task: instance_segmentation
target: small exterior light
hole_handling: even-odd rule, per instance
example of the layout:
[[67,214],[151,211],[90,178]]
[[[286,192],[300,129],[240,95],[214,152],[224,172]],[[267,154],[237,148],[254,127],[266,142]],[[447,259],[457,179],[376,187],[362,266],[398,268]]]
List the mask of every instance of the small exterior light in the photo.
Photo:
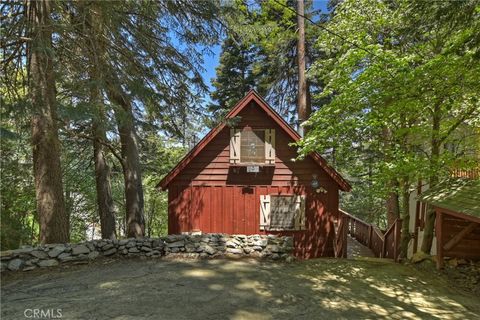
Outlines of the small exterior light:
[[311,185],[312,189],[314,189],[316,193],[327,193],[327,190],[325,188],[321,187],[316,174],[313,174],[312,177]]
[[319,182],[317,178],[317,175],[315,174],[313,175],[312,176],[311,186],[313,189],[317,189],[319,186]]

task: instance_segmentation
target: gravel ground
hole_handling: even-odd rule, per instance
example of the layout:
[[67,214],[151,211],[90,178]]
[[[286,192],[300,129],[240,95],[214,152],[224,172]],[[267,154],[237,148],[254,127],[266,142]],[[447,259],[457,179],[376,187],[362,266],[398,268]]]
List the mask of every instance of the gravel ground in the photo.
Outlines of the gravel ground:
[[158,259],[154,260],[105,260],[89,265],[2,275],[1,296],[1,319],[32,319],[35,309],[45,312],[50,309],[50,318],[59,318],[58,308],[62,319],[480,319],[480,297],[466,294],[453,288],[433,274],[412,267],[374,259],[352,260],[319,259],[290,263],[278,263],[249,260],[213,260],[191,261]]

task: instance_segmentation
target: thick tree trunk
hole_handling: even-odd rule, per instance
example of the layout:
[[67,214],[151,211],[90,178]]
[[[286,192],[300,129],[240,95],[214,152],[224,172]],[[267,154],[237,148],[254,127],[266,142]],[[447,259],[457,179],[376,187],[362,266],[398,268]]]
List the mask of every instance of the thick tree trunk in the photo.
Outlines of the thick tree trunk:
[[28,48],[29,93],[33,109],[32,126],[33,165],[37,207],[40,226],[40,243],[63,243],[69,241],[69,224],[65,209],[60,158],[60,145],[57,126],[55,122],[56,116],[55,75],[54,77],[52,50],[52,25],[50,19],[52,1],[27,1],[27,10],[28,20],[32,33]]
[[[394,223],[396,219],[400,217],[399,196],[397,191],[391,191],[388,195],[386,202],[387,214],[387,220],[388,226],[390,226]],[[390,187],[395,189],[398,187],[398,183],[395,179],[390,182]]]
[[143,237],[145,229],[144,212],[144,201],[141,172],[138,148],[138,140],[134,125],[134,118],[131,103],[121,87],[111,82],[107,84],[109,99],[122,108],[115,111],[120,139],[123,164],[126,206],[126,229],[128,237]]
[[430,254],[433,241],[435,220],[436,216],[435,211],[433,207],[429,206],[426,213],[426,218],[422,242],[421,251],[425,253]]
[[[388,182],[387,187],[389,191],[386,201],[387,215],[387,220],[388,226],[391,226],[400,215],[399,195],[398,192],[399,183],[396,179],[392,179]],[[392,140],[392,131],[387,127],[382,128],[382,137],[384,149],[384,157],[385,161],[391,161],[391,156],[388,151],[393,143]]]
[[106,130],[104,124],[106,121],[102,93],[99,84],[103,83],[102,78],[102,70],[104,63],[103,57],[105,52],[103,41],[98,39],[103,34],[102,25],[102,16],[101,7],[96,5],[96,3],[92,3],[91,8],[87,8],[86,30],[85,33],[90,35],[88,44],[88,53],[90,65],[89,70],[89,75],[91,82],[90,99],[95,115],[92,120],[92,128],[96,189],[97,203],[100,219],[102,239],[116,239],[116,226],[115,211],[111,188],[110,175],[110,170],[106,158],[106,148],[104,144],[107,140],[106,135]]
[[301,136],[305,136],[306,130],[299,125],[308,119],[311,112],[311,107],[309,101],[309,90],[306,77],[306,61],[305,38],[304,0],[297,0],[297,25],[298,29],[297,50],[298,79],[298,93],[297,102],[298,126],[298,130]]
[[[432,128],[431,149],[430,166],[433,171],[437,170],[440,153],[441,140],[440,137],[440,124],[441,120],[440,111],[440,104],[438,103],[433,107]],[[430,254],[433,241],[434,234],[435,218],[435,210],[431,207],[429,207],[426,214],[426,218],[424,231],[421,249],[421,251],[425,253]],[[429,188],[434,187],[438,182],[438,176],[432,174],[429,179]]]
[[105,157],[105,147],[102,142],[106,142],[106,134],[102,123],[103,115],[103,109],[99,104],[98,106],[97,112],[98,116],[97,119],[94,119],[92,124],[93,138],[94,136],[93,144],[94,154],[95,174],[96,188],[97,204],[100,218],[102,239],[116,239],[116,225],[114,204],[112,196],[110,177],[110,167],[109,167]]
[[410,223],[410,197],[409,186],[407,182],[408,181],[404,181],[402,187],[402,224],[401,228],[400,251],[400,259],[406,259],[408,254],[408,248],[410,240],[409,221]]

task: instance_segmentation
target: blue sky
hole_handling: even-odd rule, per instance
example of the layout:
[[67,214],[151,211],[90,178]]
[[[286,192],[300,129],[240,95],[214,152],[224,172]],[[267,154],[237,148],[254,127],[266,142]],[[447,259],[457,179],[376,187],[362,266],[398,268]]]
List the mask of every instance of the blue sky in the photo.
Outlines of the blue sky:
[[[215,69],[219,63],[219,59],[221,51],[221,45],[217,45],[212,47],[213,55],[204,54],[204,66],[205,70],[203,73],[203,78],[206,84],[209,86],[210,90],[214,90],[211,84],[211,80],[215,77]],[[321,10],[322,14],[328,12],[327,8],[328,0],[314,0],[313,3],[314,10]]]

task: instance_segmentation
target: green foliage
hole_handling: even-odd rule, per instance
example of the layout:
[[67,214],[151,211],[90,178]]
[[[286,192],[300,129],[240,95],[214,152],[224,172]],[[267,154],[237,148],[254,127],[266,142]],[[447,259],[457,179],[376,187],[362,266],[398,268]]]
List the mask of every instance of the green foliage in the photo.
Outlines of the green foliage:
[[[124,234],[124,187],[117,122],[122,122],[122,110],[106,98],[107,82],[114,82],[127,93],[134,107],[135,124],[139,139],[145,198],[147,234],[153,236],[165,234],[167,229],[167,194],[156,189],[156,184],[186,152],[206,123],[211,126],[251,88],[257,89],[290,123],[294,123],[297,91],[296,49],[296,2],[291,0],[239,1],[207,1],[141,1],[55,2],[53,52],[55,66],[58,112],[57,116],[62,144],[62,163],[66,204],[70,219],[72,242],[89,238],[99,229],[92,154],[91,125],[100,118],[107,135],[107,159],[111,169],[112,190],[117,214],[118,235]],[[478,94],[480,90],[480,7],[477,1],[450,1],[446,2],[345,0],[331,2],[332,14],[327,16],[313,12],[311,2],[306,3],[307,15],[331,32],[307,22],[306,30],[309,78],[314,114],[309,121],[311,131],[299,144],[302,155],[318,150],[353,183],[354,191],[342,199],[342,206],[360,217],[385,226],[385,197],[393,191],[406,198],[419,179],[433,181],[447,175],[451,167],[469,168],[478,164],[480,113]],[[37,242],[38,223],[35,211],[35,195],[29,142],[31,107],[26,98],[25,41],[17,37],[26,35],[22,2],[7,1],[0,7],[5,45],[2,58],[1,145],[1,249]],[[220,37],[218,20],[225,27],[222,51],[209,111],[201,97],[207,91],[202,79],[202,56]],[[90,28],[92,13],[99,14],[102,23],[94,40]],[[91,103],[92,88],[100,90],[100,103]],[[92,80],[90,74],[93,69],[102,76]],[[102,62],[94,64],[91,57]]]
[[223,41],[222,48],[222,52],[219,65],[216,69],[216,78],[211,82],[215,89],[211,96],[212,100],[217,101],[209,106],[209,111],[213,114],[214,119],[206,122],[211,128],[222,119],[226,114],[248,91],[257,87],[256,81],[257,77],[253,72],[253,67],[258,49],[252,46],[237,42],[233,37],[228,37]]
[[[474,128],[479,126],[480,108],[477,96],[480,89],[478,54],[478,38],[473,30],[478,30],[479,17],[474,8],[479,6],[474,1],[426,3],[402,1],[395,4],[388,2],[352,1],[347,0],[337,6],[333,16],[326,26],[339,37],[323,31],[316,41],[316,48],[325,53],[325,58],[315,60],[308,76],[321,79],[326,85],[319,97],[330,97],[331,101],[314,114],[309,121],[312,129],[300,145],[303,154],[317,150],[325,153],[343,171],[355,181],[362,179],[363,184],[357,183],[350,199],[357,199],[357,208],[364,211],[365,201],[375,204],[374,212],[383,212],[384,203],[376,199],[385,199],[387,194],[393,191],[400,194],[402,190],[392,189],[390,181],[396,181],[397,185],[407,185],[407,190],[413,190],[418,180],[431,181],[447,175],[449,170],[459,162],[470,163],[478,159],[478,131]],[[457,151],[445,147],[452,143],[457,146]],[[365,183],[370,193],[364,194]],[[461,139],[466,135],[474,136],[469,139]],[[404,213],[408,215],[408,208],[403,208]],[[440,150],[437,155],[434,145]]]
[[31,151],[24,139],[5,139],[2,135],[2,142],[0,146],[1,160],[1,204],[0,208],[1,216],[1,246],[2,250],[12,249],[24,244],[36,243],[38,239],[38,222],[35,213],[35,209],[36,205],[35,200],[34,183],[31,171]]
[[[1,102],[0,117],[2,120],[0,124],[1,129],[0,144],[0,167],[1,169],[0,182],[1,246],[2,250],[12,249],[25,244],[36,243],[38,240],[38,221],[35,212],[36,207],[34,185],[32,173],[32,152],[29,146],[28,124],[28,120],[22,112],[17,112],[16,107],[21,104],[21,99],[12,104],[10,98],[4,97]],[[1,92],[5,92],[3,86]]]
[[[112,190],[117,216],[118,235],[124,235],[125,222],[123,216],[125,209],[123,177],[119,137],[117,127],[125,118],[124,111],[107,99],[107,83],[113,83],[126,92],[134,107],[135,126],[139,137],[141,162],[143,169],[147,218],[147,231],[152,236],[166,233],[166,195],[155,189],[155,184],[185,151],[185,146],[194,143],[205,113],[201,96],[207,92],[201,76],[203,55],[218,39],[216,17],[218,6],[217,1],[171,1],[167,2],[107,1],[84,2],[66,1],[52,3],[54,10],[52,17],[55,31],[51,52],[54,62],[58,108],[57,120],[62,144],[62,163],[65,198],[70,224],[71,241],[81,241],[99,235],[99,219],[97,210],[92,140],[92,123],[99,120],[106,133],[106,157],[111,170]],[[29,144],[29,125],[31,108],[25,100],[26,82],[25,68],[27,61],[25,40],[18,38],[27,34],[24,2],[7,1],[0,6],[2,14],[2,34],[6,37],[2,59],[2,97],[8,98],[8,104],[2,103],[2,151],[2,248],[14,248],[21,244],[35,243],[38,228],[35,224],[35,196],[32,178],[31,148]],[[100,100],[92,103],[91,99],[93,90],[99,91]],[[98,78],[91,77],[94,72]]]
[[158,183],[158,176],[154,175],[148,175],[144,178],[145,194],[145,206],[146,234],[147,237],[157,237],[167,235],[168,231],[168,192],[159,190],[155,187]]
[[143,179],[145,194],[145,207],[146,235],[156,237],[166,235],[168,230],[168,205],[167,192],[159,190],[157,186],[161,178],[167,174],[178,162],[185,154],[187,150],[177,142],[173,140],[164,140],[155,133],[151,132],[145,134],[142,139],[142,156],[143,170],[144,174]]
[[[222,9],[222,17],[227,28],[227,35],[222,47],[222,53],[216,79],[212,82],[215,87],[212,97],[216,102],[213,106],[215,110],[219,109],[223,110],[231,108],[233,103],[244,95],[250,87],[256,89],[290,124],[296,124],[296,105],[298,80],[296,47],[297,43],[297,18],[295,13],[296,1],[284,0],[252,1],[251,2],[237,1],[227,2]],[[318,57],[319,53],[312,45],[318,33],[318,29],[307,23],[306,30],[307,61],[311,62]],[[306,1],[306,9],[308,16],[321,22],[325,21],[325,17],[312,10],[312,2]],[[315,92],[321,88],[322,84],[314,79],[310,79],[310,91]],[[317,109],[324,103],[324,99],[312,99],[312,109]]]

